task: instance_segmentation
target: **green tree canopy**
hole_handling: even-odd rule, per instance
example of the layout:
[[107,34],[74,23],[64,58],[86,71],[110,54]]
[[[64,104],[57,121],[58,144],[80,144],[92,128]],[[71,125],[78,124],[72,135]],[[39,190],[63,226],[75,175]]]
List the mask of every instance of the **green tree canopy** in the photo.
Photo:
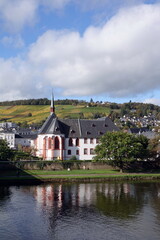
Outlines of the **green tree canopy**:
[[2,139],[0,139],[0,161],[5,161],[10,160],[13,156],[13,152],[9,147],[6,141]]
[[135,160],[139,158],[142,159],[146,157],[148,152],[147,147],[148,149],[148,139],[142,135],[140,135],[136,136],[128,133],[120,132],[108,132],[103,136],[102,136],[100,140],[100,144],[96,146],[95,151],[95,153],[98,155],[94,158],[98,161],[99,160],[112,160],[113,163],[123,169],[123,166],[124,162],[129,161]]

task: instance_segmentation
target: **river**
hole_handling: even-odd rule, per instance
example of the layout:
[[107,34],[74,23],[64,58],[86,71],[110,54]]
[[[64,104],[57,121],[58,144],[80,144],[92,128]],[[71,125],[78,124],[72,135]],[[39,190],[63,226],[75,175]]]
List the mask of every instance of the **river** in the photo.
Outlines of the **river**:
[[49,184],[30,186],[0,186],[0,239],[5,240],[11,239],[20,240],[63,240],[114,240],[160,240],[160,182],[124,183],[116,183],[95,183]]

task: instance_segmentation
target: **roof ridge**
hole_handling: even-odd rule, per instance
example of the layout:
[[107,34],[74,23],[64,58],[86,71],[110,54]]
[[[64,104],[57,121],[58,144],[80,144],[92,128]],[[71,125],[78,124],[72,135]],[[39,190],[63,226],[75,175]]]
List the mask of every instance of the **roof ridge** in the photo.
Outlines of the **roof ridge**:
[[80,131],[80,138],[82,135],[81,127],[80,120],[81,119],[78,119],[79,133]]

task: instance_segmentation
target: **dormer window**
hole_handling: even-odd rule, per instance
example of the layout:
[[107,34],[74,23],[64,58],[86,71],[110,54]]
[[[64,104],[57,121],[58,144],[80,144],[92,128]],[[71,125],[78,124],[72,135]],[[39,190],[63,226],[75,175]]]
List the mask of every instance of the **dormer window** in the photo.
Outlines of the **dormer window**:
[[103,132],[99,131],[98,133],[99,135],[103,135]]
[[86,132],[88,136],[89,135],[92,134],[88,131]]
[[97,127],[96,126],[93,122],[91,126],[93,127]]
[[59,131],[59,127],[56,127],[55,130],[58,131]]
[[74,133],[76,132],[72,129],[71,128],[70,133],[74,134],[72,133]]
[[106,124],[104,124],[104,127],[108,127],[108,125]]

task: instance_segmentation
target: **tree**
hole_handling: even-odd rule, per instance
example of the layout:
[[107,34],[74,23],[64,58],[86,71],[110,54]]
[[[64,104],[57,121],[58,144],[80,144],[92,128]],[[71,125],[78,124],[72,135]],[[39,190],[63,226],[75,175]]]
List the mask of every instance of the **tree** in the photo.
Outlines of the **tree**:
[[155,138],[149,140],[149,146],[148,147],[150,152],[150,156],[154,158],[159,158],[160,154],[160,136],[156,136]]
[[32,113],[28,113],[28,117],[32,117]]
[[4,161],[12,159],[13,155],[13,152],[9,147],[6,141],[2,139],[0,139],[0,161]]
[[102,136],[100,140],[100,144],[96,146],[95,151],[97,155],[94,160],[110,160],[109,163],[113,165],[118,166],[121,170],[122,172],[125,163],[135,160],[139,159],[138,158],[142,159],[146,157],[148,152],[147,148],[148,146],[148,139],[142,135],[138,136],[133,135],[128,133],[120,132],[107,132],[106,134]]
[[93,99],[91,97],[90,102],[91,104],[94,103]]

